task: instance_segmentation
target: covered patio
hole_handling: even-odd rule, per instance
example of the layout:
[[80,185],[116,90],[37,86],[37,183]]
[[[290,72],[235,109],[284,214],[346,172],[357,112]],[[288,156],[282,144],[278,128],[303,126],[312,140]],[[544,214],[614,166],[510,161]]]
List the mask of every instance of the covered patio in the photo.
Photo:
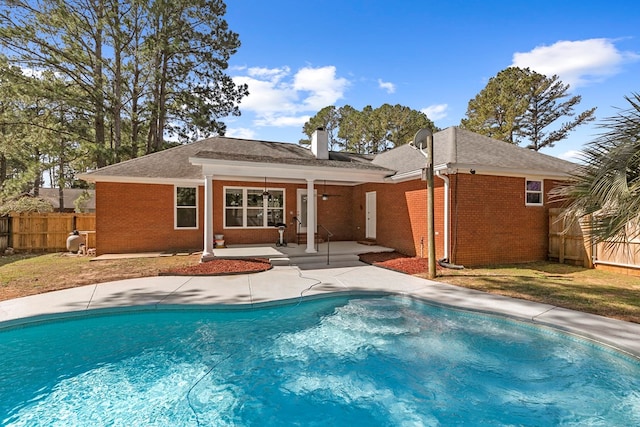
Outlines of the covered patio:
[[267,258],[275,266],[286,266],[295,265],[302,269],[315,268],[320,268],[324,266],[339,267],[359,266],[364,265],[359,259],[360,254],[372,252],[393,252],[394,249],[382,246],[365,244],[354,241],[320,242],[315,247],[316,252],[311,253],[307,252],[307,245],[290,244],[286,246],[268,245],[233,245],[229,247],[215,249],[215,258],[235,259],[248,258]]
[[[263,198],[275,191],[282,195],[282,205],[278,205],[280,222],[284,225],[300,225],[305,235],[304,253],[315,254],[320,251],[316,244],[316,234],[321,227],[327,235],[334,234],[332,230],[318,223],[318,199],[327,200],[332,196],[326,193],[326,188],[349,187],[371,183],[382,183],[394,171],[371,164],[369,159],[362,158],[357,155],[338,153],[329,153],[327,145],[327,132],[319,129],[313,135],[310,153],[293,146],[270,144],[265,147],[259,146],[252,154],[232,152],[231,148],[219,151],[201,151],[188,159],[192,166],[200,167],[204,180],[204,243],[202,260],[206,261],[221,256],[218,249],[214,249],[214,235],[229,231],[252,233],[252,228],[268,228],[266,222],[260,226],[248,225],[248,211],[253,212],[245,200],[251,195],[259,197],[255,183],[264,182]],[[215,188],[215,182],[238,183],[239,197],[243,204],[241,208],[228,206],[229,186]],[[229,224],[228,212],[242,210],[243,222],[238,226]],[[265,207],[265,213],[271,211],[266,199],[256,203],[258,207]],[[343,200],[342,205],[354,205],[353,195],[340,195],[351,200]],[[224,197],[214,197],[214,192],[225,192]],[[242,188],[242,183],[252,183],[252,187]],[[354,209],[345,209],[345,214],[352,214]],[[295,194],[297,203],[290,201]],[[375,211],[375,198],[372,203]],[[218,204],[224,199],[223,205]]]

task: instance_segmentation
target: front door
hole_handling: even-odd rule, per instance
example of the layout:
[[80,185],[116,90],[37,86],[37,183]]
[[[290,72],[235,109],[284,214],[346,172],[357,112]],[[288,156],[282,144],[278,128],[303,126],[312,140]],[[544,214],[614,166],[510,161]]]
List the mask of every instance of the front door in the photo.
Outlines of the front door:
[[[301,223],[297,232],[302,233],[306,233],[307,229],[307,189],[297,189],[297,217]],[[316,219],[317,217],[317,202],[316,205]]]
[[367,239],[376,239],[376,219],[377,215],[376,208],[376,192],[366,192],[366,225],[365,230]]

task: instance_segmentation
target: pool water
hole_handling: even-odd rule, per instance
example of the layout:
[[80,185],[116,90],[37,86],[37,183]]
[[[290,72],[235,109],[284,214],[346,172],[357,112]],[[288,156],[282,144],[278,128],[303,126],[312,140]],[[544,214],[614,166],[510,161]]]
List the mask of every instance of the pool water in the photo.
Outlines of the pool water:
[[553,331],[494,317],[446,309],[399,297],[338,297],[285,306],[246,310],[155,310],[91,316],[0,330],[0,424],[12,426],[249,426],[282,425],[319,426],[442,426],[459,425],[514,426],[552,425],[583,426],[640,425],[640,363],[635,359],[597,345]]

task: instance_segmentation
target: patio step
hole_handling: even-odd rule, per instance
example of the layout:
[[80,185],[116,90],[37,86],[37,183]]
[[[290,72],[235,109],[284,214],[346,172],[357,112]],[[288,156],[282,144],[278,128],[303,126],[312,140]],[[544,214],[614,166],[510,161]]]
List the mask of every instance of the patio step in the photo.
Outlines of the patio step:
[[[327,265],[327,254],[316,253],[316,254],[299,255],[286,257],[270,258],[270,263],[274,266],[303,266],[307,267],[311,265]],[[355,254],[330,254],[329,259],[329,266],[335,266],[339,265],[342,266],[346,264],[354,264],[359,262],[359,256]]]
[[[296,237],[297,238],[296,242],[298,242],[301,244],[306,244],[307,242],[307,234],[305,233],[298,233]],[[320,236],[316,232],[314,239],[315,243],[324,243],[325,240]]]

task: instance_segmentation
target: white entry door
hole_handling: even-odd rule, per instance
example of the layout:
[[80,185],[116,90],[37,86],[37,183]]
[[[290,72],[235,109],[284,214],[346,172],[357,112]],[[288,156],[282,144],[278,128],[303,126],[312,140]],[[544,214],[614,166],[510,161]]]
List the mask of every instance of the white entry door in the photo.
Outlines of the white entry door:
[[376,239],[376,218],[377,214],[376,209],[376,192],[366,192],[366,225],[365,230],[367,239]]
[[[305,233],[307,230],[307,189],[297,189],[297,217],[301,223],[299,231],[301,233]],[[316,219],[317,217],[317,203],[315,204],[316,210]],[[317,193],[314,189],[314,193],[317,194]]]

